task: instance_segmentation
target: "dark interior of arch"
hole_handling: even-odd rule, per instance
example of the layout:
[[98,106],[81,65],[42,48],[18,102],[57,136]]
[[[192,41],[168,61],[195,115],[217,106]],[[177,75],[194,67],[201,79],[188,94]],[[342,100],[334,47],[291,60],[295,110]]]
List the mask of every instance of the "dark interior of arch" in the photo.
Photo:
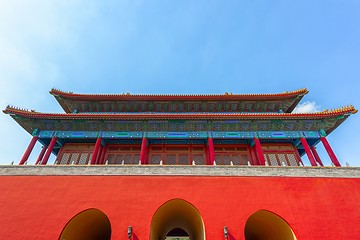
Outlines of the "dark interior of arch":
[[246,223],[244,232],[245,236],[245,240],[297,240],[291,228],[286,221],[277,215],[269,211],[261,210],[256,212],[250,216]]
[[90,209],[82,212],[73,217],[66,225],[63,230],[58,240],[110,240],[111,236],[111,227],[110,222],[107,216],[101,211],[97,209]]
[[182,237],[186,237],[190,235],[184,230],[180,228],[175,228],[173,229],[169,232],[168,232],[166,236],[169,237],[178,237],[176,236]]

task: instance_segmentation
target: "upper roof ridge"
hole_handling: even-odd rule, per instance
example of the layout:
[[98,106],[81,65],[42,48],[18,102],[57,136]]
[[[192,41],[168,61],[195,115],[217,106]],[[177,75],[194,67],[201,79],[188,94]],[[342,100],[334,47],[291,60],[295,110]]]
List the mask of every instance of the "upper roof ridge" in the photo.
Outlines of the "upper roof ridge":
[[132,96],[135,97],[216,97],[225,96],[223,97],[230,96],[245,96],[249,97],[254,96],[281,96],[292,95],[296,94],[301,96],[306,95],[309,91],[305,88],[303,88],[291,91],[285,91],[281,93],[246,93],[240,94],[242,93],[235,94],[231,92],[226,92],[223,94],[132,94],[128,92],[127,93],[109,94],[99,94],[97,93],[93,94],[79,93],[75,93],[71,91],[63,91],[57,88],[53,88],[48,92],[54,96],[73,97],[85,97],[89,96],[110,97]]

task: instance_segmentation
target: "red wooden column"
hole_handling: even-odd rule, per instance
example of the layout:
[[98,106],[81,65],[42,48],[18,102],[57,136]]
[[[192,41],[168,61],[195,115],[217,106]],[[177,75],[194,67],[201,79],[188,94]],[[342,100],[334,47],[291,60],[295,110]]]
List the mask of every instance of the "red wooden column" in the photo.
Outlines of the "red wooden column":
[[35,163],[35,165],[39,164],[39,162],[41,162],[46,151],[47,147],[48,146],[44,145]]
[[214,145],[213,140],[210,136],[208,139],[208,145],[209,157],[208,164],[213,165],[215,160],[215,158]]
[[99,151],[101,144],[101,140],[103,139],[99,136],[96,141],[95,146],[93,151],[92,156],[90,163],[91,165],[96,164],[96,162]]
[[41,165],[46,165],[48,160],[55,145],[57,140],[57,137],[53,137],[48,147],[44,157],[42,161],[41,160]]
[[209,162],[209,150],[207,144],[205,144],[205,164],[207,165],[211,164]]
[[317,152],[315,147],[313,146],[310,147],[310,148],[315,158],[315,159],[320,166],[324,166]]
[[147,164],[147,139],[148,138],[144,137],[142,139],[141,147],[140,158],[141,164]]
[[312,166],[317,166],[316,161],[314,157],[311,152],[310,148],[305,138],[301,137],[300,136],[300,140],[308,157],[310,162]]
[[265,160],[261,145],[260,140],[256,137],[255,139],[254,137],[255,149],[258,156],[258,160],[260,164],[261,165],[265,165]]
[[102,158],[104,154],[105,150],[105,146],[100,145],[100,149],[99,156],[96,161],[96,163],[97,165],[101,164]]
[[28,146],[26,150],[19,163],[19,165],[23,165],[28,159],[38,139],[38,136],[33,136],[33,137]]
[[258,160],[256,156],[255,148],[253,147],[249,147],[250,161],[251,165],[259,165]]
[[104,159],[106,154],[107,148],[107,144],[103,145],[105,146],[101,146],[101,148],[98,159],[97,158],[97,163],[95,164],[100,164],[100,165],[105,163],[105,159]]
[[320,139],[324,146],[331,160],[336,167],[341,167],[341,166],[337,158],[332,149],[333,148],[331,148],[329,143],[325,137],[321,137]]

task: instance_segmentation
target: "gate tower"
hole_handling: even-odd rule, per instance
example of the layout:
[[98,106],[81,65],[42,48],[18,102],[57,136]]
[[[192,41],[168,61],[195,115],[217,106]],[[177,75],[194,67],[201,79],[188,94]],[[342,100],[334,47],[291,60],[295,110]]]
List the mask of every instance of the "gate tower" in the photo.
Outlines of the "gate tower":
[[[2,192],[0,199],[1,224],[0,235],[8,239],[21,239],[25,238],[71,240],[130,239],[170,240],[181,239],[209,240],[324,239],[355,239],[359,237],[360,195],[360,168],[342,166],[326,137],[351,115],[358,111],[352,106],[312,113],[292,113],[295,108],[309,90],[305,89],[275,94],[170,95],[98,94],[80,94],[52,89],[51,93],[66,113],[44,113],[7,106],[5,110],[22,128],[32,135],[32,139],[18,165],[0,167],[0,188]],[[316,144],[323,144],[331,163],[326,167],[322,158],[316,151]],[[32,162],[29,158],[36,143],[44,146]],[[51,154],[56,156],[55,162],[48,162]]]

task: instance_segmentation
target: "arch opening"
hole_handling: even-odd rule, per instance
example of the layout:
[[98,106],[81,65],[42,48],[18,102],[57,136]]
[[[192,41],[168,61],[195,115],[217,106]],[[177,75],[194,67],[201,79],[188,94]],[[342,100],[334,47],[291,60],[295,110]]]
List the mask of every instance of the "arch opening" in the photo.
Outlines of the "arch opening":
[[101,211],[97,209],[88,209],[76,215],[67,223],[62,232],[58,240],[110,240],[111,236],[111,227],[110,222],[106,214]]
[[150,240],[176,240],[174,239],[187,240],[189,239],[194,240],[205,240],[205,234],[203,221],[201,216],[197,209],[192,205],[184,200],[178,199],[173,199],[163,204],[155,213],[152,220],[150,230]]
[[288,223],[283,219],[277,215],[269,211],[265,210],[261,210],[252,214],[248,219],[246,223],[244,232],[245,236],[245,240],[296,240],[295,235]]
[[190,238],[189,234],[184,230],[180,228],[175,228],[166,234],[166,240],[189,240]]

